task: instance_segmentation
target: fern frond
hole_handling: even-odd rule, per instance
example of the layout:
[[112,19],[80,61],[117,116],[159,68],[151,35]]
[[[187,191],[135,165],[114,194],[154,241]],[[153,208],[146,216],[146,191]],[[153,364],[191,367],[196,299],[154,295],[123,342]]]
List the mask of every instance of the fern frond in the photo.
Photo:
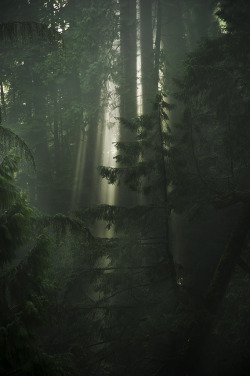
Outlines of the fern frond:
[[4,200],[0,199],[1,207],[2,211],[0,215],[0,265],[12,261],[15,255],[17,248],[23,245],[28,241],[30,225],[30,222],[29,222],[32,211],[25,200],[20,196],[19,192],[15,190],[13,186],[12,187],[13,189],[11,193],[7,192],[5,195],[5,206],[4,204]]
[[0,125],[0,143],[2,151],[6,153],[12,148],[13,148],[17,149],[21,156],[24,156],[25,160],[29,162],[30,162],[34,169],[35,169],[35,163],[33,155],[31,151],[26,143],[23,139],[8,128],[4,127]]
[[31,297],[32,293],[38,293],[41,287],[41,278],[48,266],[49,260],[49,251],[51,242],[49,238],[46,234],[41,234],[37,239],[35,244],[28,252],[26,256],[18,263],[16,267],[12,267],[9,271],[7,269],[7,276],[10,295],[12,302],[16,304],[21,305],[27,301]]
[[18,168],[18,164],[20,161],[20,157],[17,156],[12,154],[13,153],[8,153],[3,159],[0,163],[0,175],[8,180],[11,180],[14,173],[17,172]]
[[39,217],[35,217],[34,219],[34,223],[43,227],[52,227],[56,234],[63,234],[67,231],[65,230],[69,230],[72,232],[80,232],[84,234],[87,240],[93,240],[94,238],[89,229],[85,227],[83,221],[78,218],[72,218],[63,214],[59,213],[54,216],[46,216],[44,215]]
[[17,192],[16,188],[12,182],[8,180],[8,178],[1,176],[1,172],[0,174],[0,194],[1,198],[0,203],[0,211],[5,209],[12,204],[12,202],[16,200],[18,196],[18,192]]

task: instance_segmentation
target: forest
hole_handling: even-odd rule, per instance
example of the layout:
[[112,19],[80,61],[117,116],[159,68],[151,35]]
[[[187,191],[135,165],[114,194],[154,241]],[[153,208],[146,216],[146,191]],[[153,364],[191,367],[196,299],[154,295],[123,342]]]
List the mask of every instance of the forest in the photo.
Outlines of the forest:
[[250,0],[0,0],[0,353],[0,376],[248,376],[250,371],[250,56]]

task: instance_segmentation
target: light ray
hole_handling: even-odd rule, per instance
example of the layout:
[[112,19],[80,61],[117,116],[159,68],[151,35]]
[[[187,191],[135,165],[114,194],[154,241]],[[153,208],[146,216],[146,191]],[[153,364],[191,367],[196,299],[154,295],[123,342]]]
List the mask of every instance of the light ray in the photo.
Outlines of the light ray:
[[77,204],[80,200],[82,190],[83,182],[83,178],[84,168],[86,157],[86,150],[87,136],[85,135],[83,136],[82,132],[80,129],[79,139],[79,143],[77,157],[75,173],[73,187],[71,202],[71,207],[69,209],[74,210]]

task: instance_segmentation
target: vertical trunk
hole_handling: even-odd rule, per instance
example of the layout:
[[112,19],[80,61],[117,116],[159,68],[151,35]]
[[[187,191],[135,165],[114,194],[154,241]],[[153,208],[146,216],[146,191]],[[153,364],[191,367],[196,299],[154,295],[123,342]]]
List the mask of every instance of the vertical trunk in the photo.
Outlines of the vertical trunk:
[[[168,93],[168,102],[177,104],[176,110],[171,111],[169,115],[170,120],[169,123],[173,136],[181,131],[175,128],[175,124],[180,122],[181,109],[183,105],[179,103],[176,97],[172,99],[172,93],[176,92],[177,88],[175,83],[172,78],[180,78],[183,74],[183,63],[186,58],[186,53],[191,50],[202,36],[207,36],[213,27],[213,23],[212,8],[210,8],[209,1],[202,1],[196,0],[191,2],[180,0],[173,1],[168,0],[162,3],[163,17],[162,29],[163,39],[163,45],[166,56],[164,75],[164,92]],[[188,222],[184,215],[173,212],[171,215],[171,235],[172,242],[171,246],[176,262],[186,268],[192,269],[194,260],[199,264],[192,282],[191,280],[187,283],[194,283],[195,287],[204,285],[209,277],[209,271],[204,261],[204,256],[207,248],[210,253],[211,250],[208,244],[213,239],[207,239],[206,245],[203,245],[203,254],[195,254],[195,250],[201,237],[202,232],[207,233],[207,227],[209,222],[209,218],[200,219],[196,226],[194,226]]]
[[57,89],[54,94],[54,101],[53,99],[54,105],[54,109],[53,107],[54,113],[54,136],[53,134],[54,142],[54,155],[55,171],[55,175],[58,176],[60,172],[60,152],[59,135],[59,131],[58,112],[57,93]]
[[3,84],[2,82],[0,83],[1,89],[1,99],[0,114],[0,122],[1,124],[3,120],[6,116],[6,112],[5,101],[4,95]]
[[226,245],[223,253],[212,278],[208,289],[204,297],[194,302],[189,313],[189,320],[186,316],[186,323],[189,322],[189,326],[186,326],[186,330],[181,329],[181,338],[179,338],[179,347],[185,349],[182,353],[176,354],[176,358],[173,359],[156,374],[159,376],[165,376],[169,375],[180,376],[184,376],[188,375],[199,376],[204,373],[204,365],[201,360],[203,355],[205,345],[211,331],[216,323],[218,310],[231,279],[232,273],[239,259],[250,228],[250,208],[248,204],[241,208],[238,219]]
[[167,1],[162,3],[161,8],[162,12],[162,43],[166,58],[165,62],[164,79],[163,85],[166,92],[170,93],[175,89],[174,84],[172,78],[176,77],[180,77],[183,67],[183,63],[186,57],[187,47],[186,49],[185,31],[183,4],[182,0],[177,0],[173,1]]
[[[51,193],[52,193],[52,204],[54,212],[67,212],[69,208],[70,203],[71,187],[70,181],[73,177],[72,176],[72,164],[71,155],[69,154],[67,145],[63,141],[62,114],[61,91],[55,88],[52,93],[52,117],[51,122],[53,125],[53,152],[52,150],[53,158],[53,168],[54,182]],[[70,137],[67,138],[68,146],[70,142]]]
[[189,51],[193,50],[196,46],[198,41],[203,37],[214,36],[219,32],[219,29],[214,16],[213,15],[213,10],[214,10],[213,6],[209,0],[203,1],[195,0],[192,7],[190,4],[184,3],[185,30],[186,34],[187,47]]
[[95,86],[91,93],[92,102],[93,106],[93,112],[89,114],[88,127],[87,132],[85,136],[87,140],[86,146],[86,158],[84,162],[83,171],[82,189],[81,200],[82,205],[96,204],[97,202],[92,202],[93,198],[96,200],[98,195],[97,194],[99,189],[96,185],[97,177],[96,167],[100,164],[100,158],[102,151],[102,144],[97,147],[98,133],[98,125],[100,118],[100,110],[99,112],[100,104],[100,88]]
[[199,362],[208,336],[216,320],[217,312],[230,282],[233,271],[239,259],[250,228],[250,208],[249,204],[245,204],[241,209],[234,228],[225,247],[220,260],[215,271],[200,308],[198,307],[196,314],[196,322],[192,330],[193,335],[191,336],[187,353],[185,358],[187,362],[186,370],[188,369],[192,375],[200,375],[202,371],[199,367]]
[[120,88],[120,116],[124,118],[129,118],[136,117],[137,113],[137,42],[136,8],[136,0],[120,0],[120,42],[121,60],[122,76]]
[[31,120],[34,125],[32,131],[32,142],[35,147],[34,155],[37,165],[37,169],[36,192],[37,190],[36,202],[35,204],[43,211],[51,212],[51,199],[52,175],[51,160],[50,151],[48,145],[48,136],[46,126],[47,122],[46,115],[46,110],[45,99],[43,95],[41,95],[42,87],[39,77],[33,74],[32,79],[33,92],[32,103],[32,118]]
[[157,94],[159,82],[159,78],[160,58],[160,50],[161,38],[162,20],[162,16],[161,1],[157,0],[156,7],[156,23],[157,21],[156,29],[155,46],[154,65],[154,88],[153,92]]
[[[137,115],[137,35],[136,0],[120,0],[120,47],[121,69],[121,82],[119,90],[120,92],[120,117],[128,119],[135,118]],[[118,199],[119,205],[133,205],[136,201],[134,193],[125,186],[120,186],[118,192]],[[129,142],[134,139],[134,135],[120,123],[119,137],[119,141],[124,142]]]
[[154,88],[154,67],[153,44],[153,36],[152,13],[152,0],[140,0],[140,14],[141,50],[141,59],[142,93],[142,100],[143,114],[151,112],[152,108],[152,103],[155,95]]
[[164,156],[164,147],[163,134],[162,123],[163,121],[161,112],[162,110],[162,105],[160,101],[158,108],[157,118],[157,122],[156,127],[157,125],[158,143],[159,147],[158,148],[158,155],[160,170],[161,179],[159,183],[161,184],[160,190],[163,209],[163,222],[164,230],[163,228],[165,238],[166,250],[165,248],[166,253],[166,257],[168,261],[168,265],[170,276],[171,283],[174,289],[178,288],[177,287],[177,283],[176,272],[173,256],[170,247],[170,242],[169,235],[170,237],[169,226],[169,217],[166,210],[168,202],[168,192],[167,194],[168,183],[166,167]]
[[233,270],[236,264],[240,257],[241,250],[242,250],[247,236],[250,228],[250,208],[249,204],[245,204],[242,208],[239,215],[238,219],[229,239],[225,247],[219,262],[212,278],[205,297],[205,302],[207,307],[212,313],[216,311],[220,302],[222,299],[230,281]]

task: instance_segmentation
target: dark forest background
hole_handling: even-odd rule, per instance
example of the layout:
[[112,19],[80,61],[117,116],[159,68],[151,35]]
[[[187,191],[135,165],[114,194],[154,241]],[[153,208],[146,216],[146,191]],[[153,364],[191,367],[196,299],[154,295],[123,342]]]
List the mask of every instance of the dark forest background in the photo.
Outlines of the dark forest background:
[[0,84],[1,92],[0,115],[0,375],[69,376],[87,375],[156,376],[247,376],[250,368],[250,238],[250,2],[246,0],[27,0],[0,0]]

